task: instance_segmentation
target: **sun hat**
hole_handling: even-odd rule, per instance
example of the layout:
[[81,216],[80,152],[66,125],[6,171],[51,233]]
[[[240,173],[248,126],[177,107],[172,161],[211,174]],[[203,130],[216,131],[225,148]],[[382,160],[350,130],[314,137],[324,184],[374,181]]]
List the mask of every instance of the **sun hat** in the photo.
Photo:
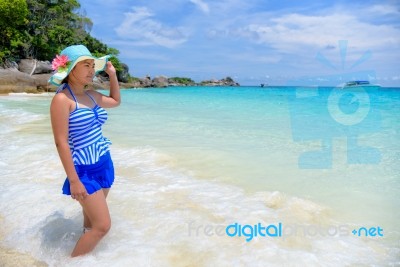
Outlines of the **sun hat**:
[[67,47],[62,51],[61,51],[60,55],[56,55],[52,62],[52,67],[55,72],[50,78],[49,82],[57,86],[61,85],[62,81],[66,78],[78,62],[88,59],[94,59],[95,63],[95,73],[97,73],[104,70],[107,62],[110,55],[108,55],[98,58],[93,56],[87,48],[86,46],[82,45],[73,45]]

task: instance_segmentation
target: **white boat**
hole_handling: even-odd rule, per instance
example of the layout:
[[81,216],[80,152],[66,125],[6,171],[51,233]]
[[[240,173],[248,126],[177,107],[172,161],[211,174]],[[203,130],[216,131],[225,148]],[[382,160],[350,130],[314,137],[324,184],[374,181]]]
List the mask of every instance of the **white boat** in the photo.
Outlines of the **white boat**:
[[343,85],[343,88],[347,88],[362,87],[375,87],[379,88],[380,86],[381,85],[372,84],[368,81],[356,80],[355,81],[351,81],[347,82]]

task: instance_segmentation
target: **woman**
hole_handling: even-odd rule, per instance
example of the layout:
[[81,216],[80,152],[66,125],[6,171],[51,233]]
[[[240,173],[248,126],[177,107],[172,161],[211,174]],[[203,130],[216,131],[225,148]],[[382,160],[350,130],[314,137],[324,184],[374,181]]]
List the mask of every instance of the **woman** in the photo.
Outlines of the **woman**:
[[[56,146],[62,163],[67,175],[63,188],[63,193],[78,201],[82,207],[84,220],[84,231],[77,243],[71,255],[73,257],[85,254],[93,250],[96,245],[109,230],[111,225],[111,221],[106,199],[111,186],[114,180],[114,170],[109,151],[110,141],[103,137],[101,128],[107,119],[107,113],[104,109],[118,106],[121,101],[116,71],[111,62],[107,61],[108,56],[100,58],[93,57],[87,48],[82,45],[74,45],[66,48],[54,59],[52,65],[55,72],[49,80],[52,84],[59,86],[51,104],[50,110],[52,127]],[[92,79],[96,73],[103,70],[109,75],[110,83],[109,97],[93,90],[86,90],[87,86],[92,83]]]

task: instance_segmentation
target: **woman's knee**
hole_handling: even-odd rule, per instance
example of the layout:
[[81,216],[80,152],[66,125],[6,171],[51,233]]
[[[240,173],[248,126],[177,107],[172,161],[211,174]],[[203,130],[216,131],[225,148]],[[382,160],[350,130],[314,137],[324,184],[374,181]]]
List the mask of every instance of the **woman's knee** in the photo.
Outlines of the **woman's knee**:
[[81,201],[81,205],[82,205],[87,216],[89,220],[93,231],[95,231],[97,235],[101,237],[108,233],[111,227],[111,220],[106,201],[104,195],[100,193],[95,193],[90,195],[83,201]]
[[109,231],[111,227],[111,221],[112,220],[108,219],[94,225],[93,226],[92,230],[96,231],[101,237],[107,234]]

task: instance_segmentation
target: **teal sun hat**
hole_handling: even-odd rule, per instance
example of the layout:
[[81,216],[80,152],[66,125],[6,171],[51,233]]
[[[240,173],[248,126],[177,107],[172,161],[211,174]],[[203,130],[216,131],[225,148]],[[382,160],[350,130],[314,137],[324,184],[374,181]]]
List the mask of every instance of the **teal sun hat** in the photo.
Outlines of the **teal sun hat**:
[[54,85],[59,86],[63,83],[62,82],[69,74],[78,62],[88,59],[93,59],[95,64],[95,72],[96,74],[104,70],[110,54],[99,58],[93,56],[85,45],[73,45],[67,47],[58,55],[53,59],[52,63],[52,67],[55,72],[50,78],[49,82]]

